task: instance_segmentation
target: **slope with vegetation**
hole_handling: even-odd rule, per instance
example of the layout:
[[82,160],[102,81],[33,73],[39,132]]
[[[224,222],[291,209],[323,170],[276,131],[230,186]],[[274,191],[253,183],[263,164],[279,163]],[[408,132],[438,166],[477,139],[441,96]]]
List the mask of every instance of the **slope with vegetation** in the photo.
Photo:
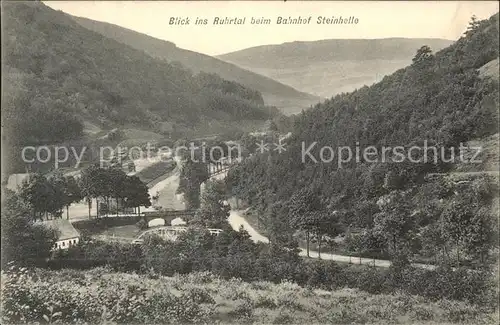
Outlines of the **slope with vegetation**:
[[[37,204],[25,196],[12,193],[2,202],[2,322],[9,323],[61,322],[66,323],[173,323],[212,322],[231,323],[252,321],[262,323],[304,322],[314,320],[320,323],[406,323],[410,322],[495,323],[496,292],[490,269],[472,269],[442,265],[432,270],[416,268],[396,262],[386,269],[369,266],[339,265],[331,261],[312,260],[299,257],[297,247],[273,240],[270,244],[253,242],[246,230],[234,231],[227,222],[228,215],[223,181],[206,185],[196,217],[188,221],[188,229],[172,242],[152,235],[145,237],[142,245],[95,240],[84,234],[78,244],[65,250],[49,251],[58,235],[42,225],[33,222]],[[82,191],[84,196],[114,197],[112,184],[96,179],[97,188]],[[108,223],[121,223],[120,218],[103,218],[87,224],[94,230]],[[224,230],[217,236],[212,236],[206,227],[219,226]],[[87,175],[93,179],[101,174],[88,171]],[[128,188],[141,188],[137,185]]]
[[140,51],[84,28],[64,13],[55,11],[39,2],[10,2],[3,5],[2,15],[3,21],[3,75],[4,79],[2,121],[7,142],[44,144],[79,138],[83,135],[83,122],[106,129],[118,126],[134,126],[170,135],[197,127],[205,127],[212,122],[223,127],[240,120],[265,120],[277,114],[277,109],[265,106],[261,93],[234,82],[228,81],[215,74],[200,73],[196,75],[182,66],[154,58]]
[[326,290],[301,287],[289,281],[284,281],[278,284],[263,281],[251,283],[246,283],[238,279],[225,280],[209,273],[196,273],[171,277],[138,275],[112,272],[108,269],[99,268],[89,271],[79,271],[65,270],[53,272],[37,269],[19,274],[11,272],[2,275],[3,307],[3,320],[19,323],[44,322],[59,322],[70,324],[99,324],[118,323],[167,324],[208,323],[215,324],[257,323],[268,324],[304,324],[308,323],[329,324],[367,323],[374,324],[431,324],[440,323],[494,324],[496,318],[495,313],[483,314],[480,307],[465,303],[446,300],[434,302],[421,297],[396,294],[383,294],[371,295],[361,291],[348,289]]
[[[452,45],[434,54],[428,46],[421,47],[408,67],[401,69],[372,86],[336,96],[299,115],[295,120],[292,135],[287,141],[287,151],[280,154],[267,153],[250,157],[229,173],[227,181],[232,194],[248,203],[267,230],[271,241],[286,243],[294,232],[302,233],[306,241],[328,241],[334,246],[333,238],[340,235],[345,239],[345,249],[354,254],[401,259],[425,258],[430,262],[487,266],[495,258],[494,249],[497,234],[496,220],[490,209],[498,190],[498,179],[479,173],[460,180],[426,177],[431,173],[440,174],[455,170],[455,165],[448,162],[452,149],[458,150],[460,144],[475,139],[481,139],[498,133],[498,79],[480,77],[478,70],[490,61],[498,59],[498,13],[489,19],[481,21],[473,19],[463,37]],[[402,162],[393,154],[381,159],[381,148],[401,146],[407,150],[412,146],[422,146],[437,147],[437,156],[430,151],[427,162],[413,163],[407,159]],[[356,147],[362,151],[373,145],[379,152],[377,162],[370,162],[374,157],[356,159]],[[348,146],[352,149],[352,160],[339,164],[337,147]],[[334,147],[334,158],[330,163],[319,160],[322,146]],[[306,155],[302,163],[303,147],[308,148],[314,141],[318,143],[310,152],[318,162]],[[425,155],[421,152],[412,159],[422,159]],[[346,159],[347,153],[344,149],[341,158]],[[332,155],[326,149],[326,159]]]
[[420,39],[389,38],[385,39],[334,39],[306,42],[290,42],[277,45],[263,45],[221,55],[218,58],[279,81],[306,92],[328,98],[334,95],[353,90],[378,81],[383,77],[409,64],[416,48],[426,44],[435,50],[439,50],[451,44],[451,41],[442,39]]
[[170,62],[176,62],[181,64],[196,73],[200,72],[213,73],[218,75],[225,79],[240,83],[252,89],[255,89],[262,93],[263,98],[267,104],[277,107],[286,113],[290,113],[297,112],[318,102],[319,98],[303,92],[298,91],[291,87],[283,84],[270,78],[263,76],[210,56],[177,47],[174,43],[162,40],[115,25],[107,23],[96,21],[81,17],[70,17],[84,27],[139,50],[141,50],[156,58],[164,59]]

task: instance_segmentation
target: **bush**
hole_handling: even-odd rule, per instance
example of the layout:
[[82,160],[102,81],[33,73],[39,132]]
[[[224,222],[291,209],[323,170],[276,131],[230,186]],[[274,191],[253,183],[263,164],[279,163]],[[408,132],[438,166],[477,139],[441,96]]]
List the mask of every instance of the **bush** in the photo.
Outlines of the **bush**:
[[72,223],[75,228],[80,231],[84,231],[89,234],[93,234],[98,233],[110,227],[114,227],[137,224],[143,218],[139,216],[127,216],[111,217],[109,218],[105,217],[94,219],[86,220],[82,220],[76,221]]
[[273,309],[277,308],[277,305],[274,299],[266,295],[259,295],[257,299],[255,300],[254,304],[256,308],[262,308]]
[[293,318],[290,314],[289,311],[284,310],[280,310],[279,314],[273,319],[273,324],[292,324],[294,323],[294,319]]
[[291,310],[299,310],[299,311],[304,309],[304,306],[298,301],[294,295],[287,294],[283,294],[278,296],[276,304],[278,307]]
[[460,268],[440,267],[435,270],[426,270],[409,267],[404,270],[404,280],[398,284],[394,283],[392,285],[398,287],[410,293],[425,296],[434,299],[441,299],[443,298],[455,300],[463,300],[480,305],[489,306],[495,306],[495,285],[488,270],[472,270],[465,268]]
[[[359,266],[351,265],[351,266],[344,268],[344,276],[346,280],[346,286],[352,288],[358,288],[362,290],[370,293],[375,294],[386,292],[392,292],[391,288],[387,284],[388,275],[389,275],[387,270],[383,270],[372,266]],[[396,287],[392,289],[398,289]]]
[[140,220],[135,224],[138,229],[143,230],[147,229],[148,227],[148,223],[143,219]]
[[156,280],[137,274],[115,273],[109,268],[96,268],[86,271],[65,270],[51,271],[44,269],[29,269],[12,267],[2,274],[2,323],[52,323],[93,324],[113,323],[153,324],[218,323],[230,324],[247,322],[264,323],[308,323],[312,321],[319,323],[369,323],[384,324],[405,321],[441,323],[450,322],[481,324],[495,323],[494,310],[464,302],[443,299],[438,302],[432,302],[422,297],[397,294],[387,295],[372,295],[359,290],[345,289],[336,291],[314,290],[305,290],[295,283],[287,281],[277,284],[259,282],[259,289],[238,279],[224,280],[205,274],[177,275],[172,278],[159,276]]
[[237,305],[237,307],[229,313],[230,315],[239,319],[243,319],[243,320],[251,318],[253,314],[253,311],[254,307],[252,303],[249,299],[245,299],[244,301]]
[[[121,278],[105,276],[94,276],[92,281],[93,286],[75,283],[71,280],[58,277],[42,277],[38,279],[24,272],[3,274],[2,279],[4,285],[2,289],[3,299],[3,321],[11,323],[32,323],[36,322],[45,323],[46,317],[54,318],[63,323],[99,323],[106,320],[112,320],[118,323],[163,323],[167,320],[173,323],[192,323],[205,322],[211,313],[201,307],[199,301],[200,296],[189,293],[178,297],[171,294],[163,288],[148,295],[140,280],[136,283],[132,280],[125,281]],[[205,294],[203,299],[208,299]]]
[[493,306],[495,301],[494,284],[489,270],[442,267],[432,270],[417,268],[405,264],[387,269],[370,266],[350,265],[341,265],[331,261],[287,259],[268,251],[266,245],[255,245],[250,239],[228,230],[225,235],[216,237],[194,231],[187,232],[174,242],[165,241],[160,238],[153,237],[143,245],[112,243],[93,240],[85,241],[65,251],[61,251],[48,263],[52,269],[69,268],[86,269],[99,266],[107,266],[116,271],[148,273],[153,278],[162,275],[187,274],[193,272],[207,272],[193,274],[200,281],[212,281],[218,277],[230,279],[237,277],[245,281],[263,280],[278,283],[284,280],[289,280],[299,285],[330,290],[342,287],[357,288],[373,294],[390,293],[401,291],[434,299],[443,299],[462,300],[478,304]]
[[335,262],[327,261],[316,261],[309,263],[307,273],[309,276],[307,280],[307,286],[325,289],[334,289],[339,287],[343,285],[344,281],[342,273],[342,268],[338,266]]
[[215,304],[215,300],[213,298],[206,289],[202,288],[191,288],[185,296],[189,298],[193,301],[198,304]]

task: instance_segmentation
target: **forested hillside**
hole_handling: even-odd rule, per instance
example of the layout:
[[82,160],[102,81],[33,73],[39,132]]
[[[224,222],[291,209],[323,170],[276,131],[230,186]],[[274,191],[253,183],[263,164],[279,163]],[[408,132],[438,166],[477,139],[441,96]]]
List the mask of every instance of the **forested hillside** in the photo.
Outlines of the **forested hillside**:
[[[479,77],[478,69],[498,57],[498,14],[487,20],[479,21],[472,19],[463,37],[452,45],[436,53],[426,46],[417,49],[411,65],[394,73],[375,85],[335,96],[298,116],[284,153],[270,152],[251,156],[230,173],[227,180],[233,194],[249,204],[273,239],[283,241],[282,233],[302,231],[316,239],[343,234],[349,238],[349,229],[357,229],[359,236],[351,238],[350,251],[358,253],[403,254],[410,257],[414,254],[449,261],[450,254],[456,260],[483,260],[492,242],[495,221],[488,210],[495,192],[491,179],[485,176],[463,180],[444,178],[429,179],[429,173],[451,171],[455,165],[444,160],[439,153],[443,150],[443,157],[450,158],[452,147],[458,148],[460,143],[498,133],[498,78]],[[415,145],[422,147],[426,140],[428,146],[436,146],[439,158],[431,152],[427,162],[395,161],[392,154],[383,162],[380,148],[400,146],[406,149]],[[364,157],[356,160],[356,147],[361,151],[373,145],[379,152],[375,163]],[[354,157],[350,161],[339,164],[337,147],[350,146]],[[331,146],[335,151],[331,162],[321,162],[320,158],[322,146]],[[302,162],[303,152],[314,142],[318,142],[310,152],[317,162],[307,154]],[[348,152],[340,152],[340,157],[346,161]],[[330,159],[330,150],[322,154]],[[415,158],[424,158],[422,151]]]
[[266,107],[261,94],[240,84],[225,80],[216,75],[201,73],[196,75],[179,64],[172,64],[153,58],[145,53],[91,31],[79,25],[64,13],[55,11],[41,3],[9,2],[2,6],[3,30],[2,44],[4,85],[2,104],[2,125],[10,141],[18,143],[50,143],[81,137],[83,130],[83,122],[90,122],[106,129],[118,126],[137,126],[158,132],[169,131],[174,127],[188,129],[214,121],[266,120],[278,112],[275,108]]
[[141,50],[154,57],[164,59],[170,62],[178,62],[195,72],[200,72],[215,73],[225,79],[240,83],[250,88],[255,89],[261,92],[267,104],[278,107],[285,113],[295,113],[318,102],[319,98],[300,91],[269,78],[231,64],[210,56],[180,48],[173,43],[159,39],[124,28],[116,25],[92,20],[81,17],[71,17],[78,23],[84,27],[137,49]]

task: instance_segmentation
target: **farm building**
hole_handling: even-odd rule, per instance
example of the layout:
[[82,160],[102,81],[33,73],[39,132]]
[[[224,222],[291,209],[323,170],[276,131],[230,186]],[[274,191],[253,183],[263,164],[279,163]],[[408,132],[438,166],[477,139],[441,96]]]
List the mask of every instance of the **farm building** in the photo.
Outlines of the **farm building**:
[[64,219],[55,219],[51,220],[43,221],[42,223],[47,226],[57,230],[58,232],[58,240],[56,241],[54,249],[66,249],[78,243],[80,238],[80,234],[79,233],[68,220]]

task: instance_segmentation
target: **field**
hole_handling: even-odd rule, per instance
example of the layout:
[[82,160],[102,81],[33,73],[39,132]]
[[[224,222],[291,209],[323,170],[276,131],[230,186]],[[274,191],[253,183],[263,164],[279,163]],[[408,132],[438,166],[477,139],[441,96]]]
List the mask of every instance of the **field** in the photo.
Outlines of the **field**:
[[494,324],[498,319],[495,315],[483,313],[477,306],[447,300],[431,301],[416,296],[402,295],[372,295],[358,290],[344,289],[332,291],[304,288],[287,281],[277,284],[262,281],[247,283],[238,279],[224,280],[208,273],[196,273],[171,277],[162,277],[154,274],[144,275],[115,273],[108,269],[99,268],[88,271],[49,271],[38,269],[2,274],[3,323],[49,322],[106,324],[129,323],[197,323],[220,324],[250,323],[267,324],[343,324],[347,323],[394,324],[424,324],[439,323]]

